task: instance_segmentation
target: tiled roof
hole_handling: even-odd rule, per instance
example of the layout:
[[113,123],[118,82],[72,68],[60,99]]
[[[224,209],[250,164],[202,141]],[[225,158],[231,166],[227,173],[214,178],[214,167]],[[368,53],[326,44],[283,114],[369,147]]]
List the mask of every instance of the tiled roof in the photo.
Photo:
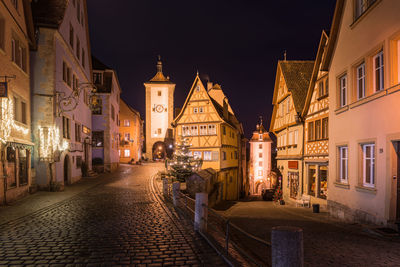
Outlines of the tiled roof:
[[68,1],[66,0],[39,0],[37,1],[32,1],[32,10],[34,23],[38,26],[41,26],[54,28],[58,28],[63,20]]
[[109,67],[99,60],[99,59],[92,55],[92,68],[95,70],[110,70],[113,69]]
[[278,61],[287,86],[289,91],[292,93],[293,101],[297,112],[302,112],[305,102],[307,94],[307,91],[311,77],[314,65],[314,61]]

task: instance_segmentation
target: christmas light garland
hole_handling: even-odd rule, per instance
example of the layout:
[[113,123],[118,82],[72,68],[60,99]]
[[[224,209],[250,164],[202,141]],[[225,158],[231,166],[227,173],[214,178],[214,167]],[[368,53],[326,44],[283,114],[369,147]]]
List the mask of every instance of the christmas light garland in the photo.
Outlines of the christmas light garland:
[[[39,155],[42,160],[46,160],[51,159],[54,153],[54,152],[67,150],[69,148],[69,144],[66,140],[62,140],[62,143],[61,141],[59,128],[55,126],[47,127],[43,127],[39,126],[38,131],[39,129],[39,136],[40,140],[39,147]],[[47,131],[47,136],[46,134]]]
[[13,129],[25,135],[29,133],[29,128],[24,126],[17,125],[15,122],[13,101],[11,99],[7,98],[2,98],[1,105],[1,110],[0,131],[0,141],[5,144],[6,144],[11,134],[11,130]]

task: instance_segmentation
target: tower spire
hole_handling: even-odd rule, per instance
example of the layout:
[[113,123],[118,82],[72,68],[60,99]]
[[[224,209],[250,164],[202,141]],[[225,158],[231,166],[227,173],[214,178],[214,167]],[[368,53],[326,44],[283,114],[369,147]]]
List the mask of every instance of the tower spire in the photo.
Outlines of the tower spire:
[[287,52],[288,51],[284,50],[284,61],[287,61]]
[[158,55],[157,70],[158,73],[162,73],[162,64],[161,57],[162,56]]

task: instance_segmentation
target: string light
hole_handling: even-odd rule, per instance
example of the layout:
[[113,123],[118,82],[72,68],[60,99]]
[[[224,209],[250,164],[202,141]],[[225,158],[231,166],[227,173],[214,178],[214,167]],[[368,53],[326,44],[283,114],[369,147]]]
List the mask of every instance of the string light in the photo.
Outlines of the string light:
[[2,98],[1,105],[1,114],[0,127],[1,131],[0,140],[2,143],[6,144],[11,134],[11,129],[13,129],[25,135],[29,133],[29,128],[24,126],[17,125],[15,122],[14,111],[13,101],[11,99],[7,98]]
[[[38,131],[39,129],[39,136],[40,140],[39,149],[39,154],[41,159],[51,159],[52,155],[57,151],[63,151],[68,149],[69,147],[69,143],[65,140],[61,141],[59,128],[55,126],[47,127],[43,127],[39,126]],[[47,136],[45,139],[45,133],[47,130]]]

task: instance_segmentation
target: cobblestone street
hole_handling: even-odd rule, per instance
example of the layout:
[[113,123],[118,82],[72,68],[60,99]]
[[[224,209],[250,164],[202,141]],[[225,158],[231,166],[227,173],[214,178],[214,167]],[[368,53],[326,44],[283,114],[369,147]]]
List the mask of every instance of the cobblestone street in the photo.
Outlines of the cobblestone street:
[[[87,190],[59,202],[38,210],[28,215],[8,221],[2,218],[0,228],[0,266],[11,265],[95,265],[139,265],[144,264],[153,266],[164,265],[206,265],[210,266],[225,265],[219,257],[202,239],[171,218],[163,206],[153,194],[150,179],[162,166],[161,164],[148,164],[141,166],[123,166],[120,171]],[[4,216],[6,209],[18,209],[18,203],[12,206],[1,209],[0,217]]]

